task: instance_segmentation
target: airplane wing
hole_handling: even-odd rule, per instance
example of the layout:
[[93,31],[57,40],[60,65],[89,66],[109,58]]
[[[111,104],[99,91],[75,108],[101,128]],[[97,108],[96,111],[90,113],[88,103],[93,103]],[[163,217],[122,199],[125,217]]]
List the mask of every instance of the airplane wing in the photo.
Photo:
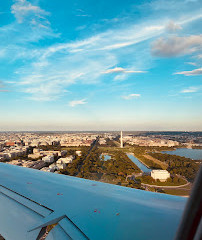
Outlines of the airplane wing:
[[0,163],[0,234],[7,240],[40,240],[46,230],[47,226],[54,227],[44,239],[48,240],[79,239],[125,240],[129,239],[144,240],[154,239],[157,240],[168,240],[173,239],[177,230],[186,202],[186,198],[128,188],[64,175],[44,172],[32,169]]

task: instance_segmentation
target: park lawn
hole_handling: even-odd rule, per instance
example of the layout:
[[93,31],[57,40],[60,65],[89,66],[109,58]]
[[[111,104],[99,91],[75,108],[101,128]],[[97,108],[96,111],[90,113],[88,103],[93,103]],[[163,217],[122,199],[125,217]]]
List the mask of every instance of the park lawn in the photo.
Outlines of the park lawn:
[[159,164],[163,170],[166,170],[168,168],[168,164],[157,159],[147,154],[143,155],[143,157],[147,158],[149,160],[153,161],[155,163]]
[[181,178],[180,180],[181,180],[180,184],[179,182],[156,182],[158,181],[153,182],[149,183],[151,182],[147,182],[142,179],[142,177],[140,177],[136,178],[141,180],[141,183],[146,184],[160,186],[179,186],[183,185],[187,183],[187,181]]
[[189,196],[191,191],[190,189],[182,189],[178,188],[176,189],[163,189],[163,191],[167,194],[181,196]]

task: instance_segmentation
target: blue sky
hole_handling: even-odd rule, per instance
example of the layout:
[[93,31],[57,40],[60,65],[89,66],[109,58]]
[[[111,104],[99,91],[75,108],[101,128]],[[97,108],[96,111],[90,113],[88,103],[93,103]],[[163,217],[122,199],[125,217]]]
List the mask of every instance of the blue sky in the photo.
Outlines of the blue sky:
[[116,0],[67,0],[8,0],[0,2],[0,101],[1,105],[0,122],[0,130],[149,130],[202,130],[202,28],[202,0],[156,0],[152,1]]

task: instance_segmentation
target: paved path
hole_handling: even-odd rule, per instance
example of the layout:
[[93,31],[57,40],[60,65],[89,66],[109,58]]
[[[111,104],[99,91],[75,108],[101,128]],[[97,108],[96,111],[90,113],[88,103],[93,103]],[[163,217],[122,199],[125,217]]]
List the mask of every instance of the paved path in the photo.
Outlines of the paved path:
[[78,167],[79,173],[82,166],[84,163],[84,162],[90,154],[91,152],[98,142],[100,137],[99,136],[95,139],[97,140],[92,141],[94,142],[92,143],[90,148],[87,154],[84,159],[83,158],[82,165],[81,163]]
[[141,183],[142,186],[152,187],[161,188],[171,188],[171,189],[184,187],[189,185],[191,183],[187,182],[186,184],[175,186],[165,186],[153,185]]

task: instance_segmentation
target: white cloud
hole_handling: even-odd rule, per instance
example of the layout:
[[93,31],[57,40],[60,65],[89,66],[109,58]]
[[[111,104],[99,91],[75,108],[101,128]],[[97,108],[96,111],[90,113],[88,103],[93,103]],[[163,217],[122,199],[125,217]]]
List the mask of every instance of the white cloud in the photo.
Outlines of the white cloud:
[[[36,57],[41,57],[41,51],[32,45],[33,43],[45,38],[55,38],[59,36],[59,34],[52,31],[51,25],[47,18],[47,16],[50,14],[38,6],[32,4],[26,0],[15,0],[13,5],[11,7],[11,12],[15,17],[14,21],[6,25],[0,26],[0,49],[4,49],[1,55],[0,51],[0,58],[2,54],[5,59],[8,58],[13,62],[18,59],[33,59]],[[28,47],[27,43],[31,43]],[[40,56],[38,55],[40,51]]]
[[91,17],[91,15],[87,13],[82,9],[76,9],[76,13],[77,11],[76,16],[81,17]]
[[169,39],[161,38],[157,39],[152,45],[152,53],[157,56],[164,57],[173,57],[182,55],[186,54],[190,54],[194,52],[198,52],[198,51],[202,50],[202,35],[193,35],[186,37],[182,37],[174,36],[167,38]]
[[81,51],[104,51],[106,50],[111,51],[122,48],[128,47],[135,44],[140,43],[147,40],[157,36],[164,32],[166,23],[166,20],[163,20],[161,25],[155,25],[155,21],[151,22],[146,22],[143,24],[138,24],[136,25],[132,24],[125,27],[121,29],[120,28],[108,30],[99,34],[97,34],[88,38],[70,43],[56,44],[46,49],[44,53],[45,57],[55,53],[56,52],[60,52],[65,50],[68,51],[74,51],[78,49]]
[[126,42],[128,41],[125,42],[112,44],[108,44],[108,45],[102,47],[101,50],[108,50],[119,49],[120,48],[129,46],[135,44],[135,42],[131,41]]
[[52,101],[57,99],[59,95],[60,96],[63,95],[67,92],[60,84],[55,81],[51,81],[47,82],[41,82],[40,84],[32,85],[25,89],[24,88],[24,92],[29,94],[30,98],[29,96],[28,99],[38,101]]
[[178,30],[181,30],[182,28],[180,25],[172,21],[170,21],[167,25],[166,27],[169,32],[174,32]]
[[[14,14],[19,23],[22,23],[25,17],[27,17],[29,15],[37,14],[39,18],[43,16],[49,14],[38,6],[34,5],[32,5],[29,1],[23,0],[15,0],[15,2],[11,7],[11,13]],[[37,21],[34,19],[32,19],[32,21]]]
[[78,105],[80,105],[87,104],[86,99],[82,99],[80,100],[74,100],[69,102],[69,106],[74,107]]
[[202,75],[202,68],[197,68],[199,69],[196,69],[189,71],[176,72],[175,74],[183,75],[187,76],[191,76]]
[[121,67],[114,67],[116,68],[109,69],[103,72],[104,74],[115,73],[145,73],[145,71],[142,71],[128,70]]
[[139,94],[128,94],[130,95],[122,96],[123,99],[127,100],[139,98],[141,95]]
[[123,73],[116,75],[114,78],[115,81],[121,81],[127,79],[128,74],[127,76],[127,74],[121,74]]
[[197,66],[197,64],[193,62],[188,62],[186,63],[193,66]]
[[153,25],[145,27],[145,30],[150,31],[157,31],[164,30],[164,25]]
[[182,90],[181,93],[193,93],[198,91],[199,89],[199,87],[189,87],[187,88]]

